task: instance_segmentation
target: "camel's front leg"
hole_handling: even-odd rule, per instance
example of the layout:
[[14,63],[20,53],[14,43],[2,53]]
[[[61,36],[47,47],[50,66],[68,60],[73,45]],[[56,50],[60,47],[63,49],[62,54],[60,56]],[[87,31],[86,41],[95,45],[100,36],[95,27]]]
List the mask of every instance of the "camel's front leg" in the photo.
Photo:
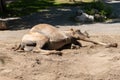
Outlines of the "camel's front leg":
[[91,40],[90,38],[86,38],[82,39],[79,39],[83,41],[89,42],[100,45],[107,47],[117,47],[119,45],[116,43],[109,43],[109,44],[98,41]]
[[75,39],[72,40],[71,49],[80,49],[78,48],[82,47],[81,41],[80,43],[78,40],[73,40]]

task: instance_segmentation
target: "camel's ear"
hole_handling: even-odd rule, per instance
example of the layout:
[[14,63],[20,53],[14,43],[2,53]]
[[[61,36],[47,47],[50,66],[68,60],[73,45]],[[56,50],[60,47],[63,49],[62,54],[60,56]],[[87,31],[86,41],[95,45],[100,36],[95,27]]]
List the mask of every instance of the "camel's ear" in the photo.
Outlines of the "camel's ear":
[[69,30],[74,31],[74,29],[72,28]]
[[84,35],[89,38],[89,35],[87,31],[86,32],[85,30]]

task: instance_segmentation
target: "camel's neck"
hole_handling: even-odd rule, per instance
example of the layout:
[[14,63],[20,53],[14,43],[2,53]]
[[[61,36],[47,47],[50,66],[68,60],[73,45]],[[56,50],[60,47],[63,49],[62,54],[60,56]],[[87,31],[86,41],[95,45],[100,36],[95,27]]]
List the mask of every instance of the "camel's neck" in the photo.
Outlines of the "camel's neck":
[[70,38],[72,38],[73,34],[73,32],[71,31],[64,31],[65,35]]

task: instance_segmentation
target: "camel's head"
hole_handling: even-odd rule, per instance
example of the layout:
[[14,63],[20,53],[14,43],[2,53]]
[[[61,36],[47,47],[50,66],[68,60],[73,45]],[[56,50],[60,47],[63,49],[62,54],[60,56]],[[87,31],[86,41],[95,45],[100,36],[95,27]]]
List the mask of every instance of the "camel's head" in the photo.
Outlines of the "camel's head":
[[72,37],[78,39],[80,39],[89,38],[89,34],[85,31],[83,34],[79,29],[70,29],[72,32]]

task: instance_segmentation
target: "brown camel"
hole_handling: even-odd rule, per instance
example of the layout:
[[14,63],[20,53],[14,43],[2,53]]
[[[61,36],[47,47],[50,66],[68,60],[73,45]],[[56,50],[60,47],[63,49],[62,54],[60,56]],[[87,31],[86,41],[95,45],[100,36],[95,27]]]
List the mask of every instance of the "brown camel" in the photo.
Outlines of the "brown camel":
[[77,30],[73,29],[68,30],[64,31],[60,30],[59,29],[54,27],[54,26],[47,24],[37,24],[39,25],[35,25],[28,33],[23,36],[21,43],[15,50],[19,50],[28,51],[40,52],[44,54],[59,54],[62,52],[60,51],[55,51],[61,48],[66,45],[71,44],[73,44],[81,46],[81,42],[80,44],[79,40],[82,40],[87,42],[90,42],[96,44],[103,45],[109,47],[113,47],[117,45],[118,44],[108,44],[97,41],[91,40],[87,34],[83,33],[78,29]]

